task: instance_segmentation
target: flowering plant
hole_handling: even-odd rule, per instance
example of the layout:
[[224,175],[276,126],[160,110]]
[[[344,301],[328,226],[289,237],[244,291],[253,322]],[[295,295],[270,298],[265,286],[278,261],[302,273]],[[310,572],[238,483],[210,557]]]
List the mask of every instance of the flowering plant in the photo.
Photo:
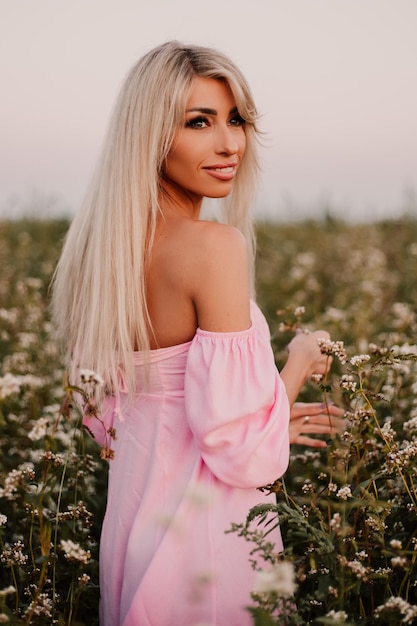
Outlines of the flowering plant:
[[[348,225],[330,220],[305,224],[258,225],[259,249],[257,283],[258,299],[270,322],[278,366],[282,365],[288,332],[301,325],[326,328],[343,342],[326,346],[334,360],[331,377],[307,386],[299,399],[333,401],[347,408],[346,431],[323,452],[293,447],[286,479],[274,485],[278,504],[266,510],[262,504],[250,512],[250,520],[276,524],[278,513],[286,552],[279,556],[265,533],[245,525],[234,529],[254,543],[254,567],[258,553],[266,557],[268,569],[260,571],[251,612],[256,626],[283,624],[411,624],[416,623],[416,501],[415,488],[417,433],[416,318],[417,222],[407,219],[384,223]],[[63,368],[51,334],[47,311],[47,289],[59,252],[56,242],[66,233],[67,222],[28,222],[0,224],[0,529],[2,566],[0,570],[0,624],[98,624],[98,588],[97,543],[105,504],[107,463],[100,460],[99,450],[81,427],[81,416],[71,398],[70,389],[63,393]],[[301,302],[309,306],[300,307],[280,325],[276,325],[276,303]],[[88,385],[84,399],[94,414]],[[111,456],[111,440],[103,455]]]
[[[282,592],[282,581],[269,575],[270,585],[252,595],[258,606],[251,610],[255,616],[255,624],[270,626],[277,624],[417,624],[417,494],[415,486],[417,453],[417,404],[414,399],[417,388],[417,348],[407,343],[390,347],[369,344],[369,354],[355,355],[348,359],[342,341],[322,343],[322,352],[338,357],[344,367],[339,375],[316,381],[327,403],[330,391],[339,389],[344,396],[346,407],[346,430],[329,442],[326,452],[293,450],[288,476],[268,487],[277,494],[276,506],[261,505],[251,510],[246,526],[235,527],[236,532],[255,542],[255,550],[281,566],[285,563],[293,564],[296,586],[290,602]],[[263,533],[250,534],[248,524],[256,518],[267,523],[268,531],[279,523],[284,538],[285,554],[277,556]],[[271,514],[278,517],[271,527]]]
[[[94,443],[81,427],[81,415],[72,399],[72,391],[67,384],[64,390],[64,375],[57,346],[51,335],[47,312],[46,288],[53,268],[48,252],[52,251],[49,242],[56,240],[57,224],[9,225],[9,237],[3,236],[1,250],[5,252],[0,283],[0,293],[7,294],[7,308],[0,308],[0,352],[1,360],[0,383],[0,448],[1,452],[0,487],[0,623],[15,624],[86,624],[93,626],[98,623],[98,540],[104,502],[107,463],[101,462]],[[37,247],[44,238],[46,243],[40,259]],[[83,393],[91,396],[91,390],[86,386]]]

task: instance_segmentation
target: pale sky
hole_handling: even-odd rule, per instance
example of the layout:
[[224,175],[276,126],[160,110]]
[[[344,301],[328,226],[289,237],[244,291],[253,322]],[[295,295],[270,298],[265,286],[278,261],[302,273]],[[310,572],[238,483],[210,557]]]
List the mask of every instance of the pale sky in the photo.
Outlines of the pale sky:
[[79,205],[95,164],[111,109],[126,72],[145,51],[171,38],[216,47],[228,54],[241,68],[248,79],[262,117],[261,125],[265,135],[262,153],[263,174],[257,204],[259,213],[279,220],[318,215],[325,204],[349,219],[369,219],[398,215],[407,204],[417,215],[417,0],[174,0],[0,0],[0,216],[14,213],[31,204],[37,210],[48,202],[53,211],[66,210],[72,214]]

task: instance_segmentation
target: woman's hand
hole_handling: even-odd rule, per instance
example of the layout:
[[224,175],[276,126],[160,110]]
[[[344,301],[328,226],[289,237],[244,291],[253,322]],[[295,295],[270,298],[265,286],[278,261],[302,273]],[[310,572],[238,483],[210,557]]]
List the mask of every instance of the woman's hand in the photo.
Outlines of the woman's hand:
[[303,445],[318,448],[326,447],[327,443],[321,439],[313,438],[307,435],[326,435],[331,437],[345,429],[346,423],[342,418],[344,410],[332,404],[318,403],[307,403],[295,402],[291,409],[289,429],[290,443]]
[[327,355],[322,353],[317,341],[323,339],[327,340],[331,338],[328,332],[321,330],[309,333],[305,333],[299,330],[289,343],[288,348],[289,358],[296,359],[302,369],[306,370],[308,378],[314,374],[326,375],[330,368],[332,358]]
[[288,358],[280,374],[285,385],[290,405],[293,405],[296,400],[301,389],[307,380],[314,374],[326,375],[330,367],[332,360],[330,356],[322,353],[318,343],[318,339],[329,339],[330,335],[325,331],[321,330],[309,333],[298,332],[288,345]]

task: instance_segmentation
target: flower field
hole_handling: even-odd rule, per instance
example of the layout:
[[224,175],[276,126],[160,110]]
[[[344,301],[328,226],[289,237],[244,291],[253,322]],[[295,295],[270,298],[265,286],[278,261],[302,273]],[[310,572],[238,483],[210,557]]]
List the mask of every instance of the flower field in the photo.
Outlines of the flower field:
[[[331,219],[282,225],[258,224],[257,298],[268,319],[278,367],[285,361],[285,346],[298,326],[307,331],[325,327],[334,341],[322,347],[334,360],[327,379],[311,381],[302,392],[302,400],[338,403],[346,409],[346,430],[320,451],[294,447],[287,476],[268,487],[277,493],[276,507],[263,506],[261,490],[257,507],[248,516],[259,523],[256,529],[237,520],[232,530],[254,544],[254,568],[260,552],[269,562],[271,570],[260,572],[251,607],[255,626],[319,624],[417,624],[417,222],[410,219],[352,226]],[[0,222],[0,623],[21,624],[98,625],[98,537],[105,504],[107,463],[88,433],[81,428],[79,407],[73,400],[51,331],[48,313],[48,287],[68,224],[64,221]],[[279,513],[286,553],[278,557],[268,539],[268,531],[276,522]],[[88,396],[92,382],[86,382],[84,393]]]

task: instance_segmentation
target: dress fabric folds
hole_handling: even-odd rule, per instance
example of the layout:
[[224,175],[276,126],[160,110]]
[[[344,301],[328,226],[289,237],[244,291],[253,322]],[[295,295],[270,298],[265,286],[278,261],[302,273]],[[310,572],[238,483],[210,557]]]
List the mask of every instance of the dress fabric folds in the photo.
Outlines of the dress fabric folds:
[[[265,495],[256,488],[275,481],[286,471],[289,457],[288,421],[289,407],[284,385],[275,366],[267,323],[256,304],[251,302],[251,328],[240,332],[217,333],[199,329],[191,342],[151,351],[147,377],[144,354],[135,353],[137,388],[133,403],[120,388],[116,398],[109,398],[103,416],[107,425],[116,428],[117,437],[113,445],[115,456],[110,462],[108,498],[100,545],[101,626],[250,626],[253,620],[246,608],[250,604],[255,574],[248,559],[252,545],[228,530],[233,522],[244,522],[250,507],[274,498]],[[283,549],[278,528],[273,538],[278,549]],[[93,430],[92,417],[84,417],[85,423]]]

